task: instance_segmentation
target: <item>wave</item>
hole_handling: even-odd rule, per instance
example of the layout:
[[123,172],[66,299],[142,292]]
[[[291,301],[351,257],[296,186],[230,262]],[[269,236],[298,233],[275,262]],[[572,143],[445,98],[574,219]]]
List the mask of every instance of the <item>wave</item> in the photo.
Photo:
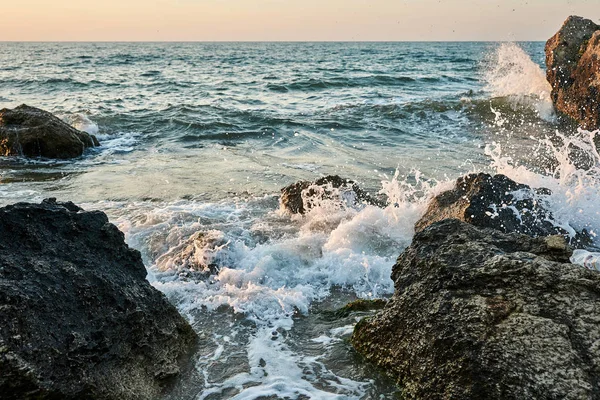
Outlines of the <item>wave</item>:
[[157,70],[152,70],[145,72],[139,75],[142,77],[153,77],[158,76],[162,74],[162,72]]
[[[283,114],[266,111],[260,107],[256,109],[244,109],[214,105],[173,105],[160,110],[141,109],[121,114],[96,117],[106,131],[116,133],[122,131],[141,132],[145,140],[174,141],[188,143],[198,141],[240,141],[269,139],[274,132],[280,137],[300,131],[316,132],[326,136],[336,136],[338,132],[344,132],[344,140],[349,143],[355,140],[369,142],[368,138],[395,135],[406,136],[405,130],[414,131],[411,127],[416,123],[439,130],[441,126],[448,123],[447,118],[457,121],[463,119],[499,130],[497,112],[502,114],[503,130],[517,128],[525,124],[536,124],[548,131],[554,129],[554,125],[539,119],[539,115],[528,106],[516,107],[511,98],[477,98],[478,94],[452,95],[445,99],[408,102],[390,102],[376,103],[368,102],[336,104],[309,114]],[[370,135],[364,135],[364,128],[369,127]]]
[[405,87],[417,87],[423,84],[442,83],[444,82],[457,83],[468,81],[472,82],[477,80],[476,78],[455,76],[443,74],[442,75],[410,77],[410,76],[376,75],[357,77],[340,77],[324,79],[317,79],[313,78],[306,80],[299,80],[288,83],[283,82],[279,83],[270,83],[266,86],[268,90],[284,93],[290,91],[303,91],[307,92],[331,89],[348,88],[373,87],[390,87],[394,88]]
[[13,85],[19,87],[30,86],[34,85],[38,88],[40,86],[50,88],[50,89],[57,88],[61,89],[65,87],[82,88],[99,88],[119,86],[121,85],[119,83],[109,82],[105,82],[94,79],[88,81],[84,81],[66,77],[51,77],[46,79],[32,78],[18,78],[0,79],[0,83],[4,84]]
[[407,76],[377,75],[372,76],[358,77],[343,77],[324,79],[317,79],[313,78],[306,80],[299,80],[288,83],[268,84],[267,88],[272,91],[280,92],[295,91],[318,91],[337,88],[356,88],[361,87],[384,86],[397,87],[420,82],[428,82],[426,83],[436,82],[444,78],[436,77],[429,77],[415,78]]
[[81,113],[76,113],[72,114],[66,114],[63,118],[67,123],[71,125],[77,129],[88,133],[93,135],[97,135],[99,131],[98,125],[94,122],[87,116]]
[[541,118],[547,121],[555,120],[555,115],[550,95],[551,87],[547,81],[544,72],[538,64],[534,63],[528,54],[515,43],[503,43],[494,51],[489,54],[483,62],[484,76],[487,91],[494,97],[507,98],[515,105],[529,107],[536,111]]
[[[215,338],[214,349],[198,359],[196,368],[211,379],[201,389],[198,399],[235,392],[241,397],[255,398],[258,394],[279,395],[304,393],[309,397],[334,399],[340,396],[360,398],[376,384],[372,381],[344,378],[335,367],[323,363],[331,344],[340,343],[351,333],[354,320],[331,331],[307,332],[293,327],[309,317],[309,311],[333,294],[345,293],[352,298],[375,298],[389,296],[393,291],[393,282],[390,278],[391,267],[398,253],[410,243],[415,221],[423,214],[429,197],[448,185],[422,179],[417,173],[403,178],[398,174],[381,182],[381,190],[390,200],[390,205],[384,209],[371,206],[341,207],[333,200],[324,200],[315,205],[305,217],[290,216],[279,209],[277,197],[271,196],[213,202],[183,200],[167,203],[146,202],[134,203],[103,203],[93,205],[111,213],[111,218],[126,235],[127,243],[141,251],[149,267],[149,281],[167,295],[198,329]],[[214,363],[232,363],[233,347],[249,365],[222,376],[214,372]],[[293,338],[297,334],[319,351],[319,359],[312,358]],[[224,309],[244,316],[244,322],[214,324],[215,314],[222,320],[230,318]],[[193,265],[211,263],[204,273],[197,275]],[[226,341],[218,332],[220,326],[226,326]]]

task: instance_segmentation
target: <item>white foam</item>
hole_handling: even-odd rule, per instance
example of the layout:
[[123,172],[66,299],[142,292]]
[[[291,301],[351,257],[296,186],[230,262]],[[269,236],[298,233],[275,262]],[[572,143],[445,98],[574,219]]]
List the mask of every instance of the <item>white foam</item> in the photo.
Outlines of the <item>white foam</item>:
[[20,189],[18,183],[11,183],[10,185],[6,185],[2,184],[2,174],[0,174],[0,207],[15,203],[16,202],[24,202],[22,201],[37,203],[42,201],[46,196],[41,192],[29,189]]
[[490,53],[484,63],[484,78],[486,82],[486,89],[494,97],[507,97],[512,104],[529,107],[535,110],[541,118],[547,121],[552,121],[556,119],[550,95],[551,87],[547,81],[544,72],[529,56],[521,47],[514,43],[502,43],[494,52]]
[[[318,361],[317,357],[308,357],[299,355],[290,350],[283,340],[278,338],[274,339],[270,328],[261,328],[252,338],[248,345],[248,359],[250,366],[250,372],[238,374],[221,382],[209,384],[196,399],[203,400],[215,394],[220,394],[227,390],[237,389],[237,393],[233,395],[229,394],[227,398],[242,400],[248,400],[273,396],[280,398],[297,398],[302,395],[309,398],[328,399],[335,399],[360,398],[368,386],[369,382],[358,382],[337,376],[328,371],[325,365]],[[250,383],[261,383],[257,385],[247,385]]]
[[97,135],[99,131],[98,125],[90,119],[85,114],[78,113],[72,114],[65,116],[65,121],[77,129],[89,133],[87,134]]
[[104,155],[108,155],[124,153],[128,153],[134,150],[136,145],[139,141],[140,134],[135,132],[122,132],[115,134],[108,134],[96,135],[101,145],[101,153]]
[[[409,243],[414,233],[414,223],[423,214],[429,197],[439,188],[434,182],[422,180],[418,174],[401,180],[398,173],[392,178],[383,177],[382,190],[391,200],[390,205],[383,209],[368,205],[353,206],[340,200],[321,200],[304,216],[291,217],[264,205],[273,203],[271,199],[229,200],[217,203],[205,203],[190,201],[160,204],[128,204],[104,203],[99,207],[115,210],[116,222],[125,233],[128,243],[141,250],[147,262],[154,265],[159,259],[160,268],[152,266],[150,279],[153,285],[166,294],[192,322],[200,310],[211,312],[224,305],[245,316],[257,328],[239,346],[245,346],[250,370],[215,383],[211,377],[210,359],[225,357],[229,347],[216,347],[214,352],[199,361],[198,368],[206,378],[207,386],[200,398],[238,388],[234,398],[249,399],[259,396],[274,396],[296,398],[301,394],[313,398],[359,398],[371,384],[337,376],[317,359],[292,350],[284,337],[272,338],[275,329],[291,330],[295,315],[308,313],[311,304],[323,300],[331,294],[333,288],[340,288],[360,298],[375,298],[392,294],[394,289],[390,274],[396,258]],[[205,280],[195,280],[181,274],[183,263],[176,249],[196,231],[209,231],[228,245],[196,249],[189,257],[201,257],[190,261],[217,260],[220,265],[218,273]],[[332,343],[351,332],[352,325],[327,333]]]
[[[600,230],[600,211],[597,206],[600,198],[600,156],[594,144],[594,139],[600,131],[591,132],[579,129],[576,135],[566,136],[556,132],[560,144],[556,144],[548,138],[540,139],[539,143],[543,150],[552,156],[556,163],[542,171],[521,163],[516,162],[509,154],[504,154],[502,146],[496,143],[487,146],[485,152],[492,159],[491,166],[496,172],[506,175],[515,181],[527,184],[535,188],[545,187],[551,190],[553,194],[546,196],[540,196],[550,208],[554,218],[552,222],[574,235],[576,230],[586,229],[595,237]],[[579,154],[574,158],[573,149],[578,149]],[[584,164],[580,163],[577,159],[585,159]],[[600,244],[596,238],[596,245]]]

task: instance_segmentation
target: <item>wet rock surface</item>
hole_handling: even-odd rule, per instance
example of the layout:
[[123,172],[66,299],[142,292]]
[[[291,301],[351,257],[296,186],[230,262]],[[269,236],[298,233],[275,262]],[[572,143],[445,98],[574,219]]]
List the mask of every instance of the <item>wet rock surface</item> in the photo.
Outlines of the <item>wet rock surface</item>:
[[561,236],[534,238],[516,233],[506,234],[494,229],[484,229],[456,220],[444,220],[430,226],[416,235],[411,246],[400,256],[393,268],[392,277],[395,283],[395,294],[383,311],[357,324],[352,339],[353,346],[369,361],[379,366],[396,380],[407,399],[473,399],[477,398],[528,399],[600,399],[600,329],[600,274],[568,263],[571,252]]
[[545,50],[546,54],[547,78],[552,87],[551,96],[556,110],[568,116],[576,121],[585,129],[592,130],[600,128],[600,26],[590,20],[575,16],[571,16],[564,23],[560,30],[551,38],[547,41]]
[[318,179],[315,182],[303,181],[298,182],[281,189],[281,196],[280,203],[284,209],[293,214],[304,214],[324,200],[336,200],[343,204],[354,206],[360,204],[367,204],[381,207],[385,207],[385,200],[371,196],[368,192],[361,189],[354,181],[342,178],[336,175],[331,175]]
[[476,226],[496,229],[506,233],[515,232],[521,233],[536,237],[568,233],[561,228],[555,226],[548,220],[553,217],[546,208],[538,195],[551,193],[546,189],[533,189],[526,185],[518,183],[505,176],[500,174],[493,176],[483,173],[466,175],[458,179],[454,188],[438,195],[431,201],[425,214],[415,225],[415,231],[421,231],[433,223],[450,218],[458,219]]
[[51,199],[39,204],[20,203],[0,209],[0,348],[0,396],[4,399],[156,399],[173,381],[187,361],[187,356],[194,346],[196,336],[191,327],[161,293],[152,287],[145,278],[146,274],[139,252],[128,247],[121,232],[99,211],[85,212],[72,203],[57,203]]
[[50,113],[40,109],[23,104],[13,109],[0,109],[0,156],[15,156],[38,157],[57,159],[67,159],[81,156],[85,149],[100,145],[96,137],[85,132],[79,131]]

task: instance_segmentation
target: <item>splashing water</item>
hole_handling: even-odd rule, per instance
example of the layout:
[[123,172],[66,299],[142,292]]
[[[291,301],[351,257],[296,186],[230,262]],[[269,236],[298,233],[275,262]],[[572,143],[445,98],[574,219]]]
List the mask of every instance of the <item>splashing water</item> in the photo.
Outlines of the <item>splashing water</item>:
[[587,230],[594,239],[594,245],[599,246],[597,235],[600,230],[600,212],[597,206],[600,195],[600,156],[595,145],[595,138],[599,135],[600,131],[591,132],[579,129],[577,133],[569,136],[556,132],[556,139],[543,138],[539,140],[539,149],[532,151],[532,155],[548,153],[556,162],[542,170],[515,161],[510,155],[504,154],[501,145],[494,143],[486,146],[485,152],[491,159],[491,167],[498,173],[506,175],[515,181],[524,183],[536,188],[545,187],[552,191],[551,195],[543,196],[544,200],[549,206],[554,218],[554,224],[575,235],[575,231]]
[[[51,110],[80,110],[64,117],[77,127],[97,135],[103,145],[80,160],[64,163],[34,161],[38,170],[12,162],[1,171],[0,202],[38,201],[51,195],[104,211],[125,232],[128,244],[141,251],[153,285],[164,292],[193,325],[201,340],[194,364],[201,383],[191,385],[186,397],[210,400],[230,398],[392,398],[392,390],[373,389],[372,375],[357,373],[349,351],[339,356],[356,321],[353,317],[327,325],[318,319],[321,311],[335,309],[349,300],[390,296],[394,288],[389,274],[397,256],[411,242],[415,222],[421,217],[431,197],[450,187],[458,176],[470,171],[464,160],[476,159],[472,172],[488,171],[505,174],[519,182],[553,190],[542,199],[553,211],[556,224],[568,230],[588,229],[594,236],[600,227],[596,204],[599,197],[599,157],[592,142],[599,133],[581,131],[575,136],[557,133],[558,140],[543,137],[555,129],[550,89],[542,70],[516,43],[497,46],[484,62],[483,82],[476,79],[478,59],[490,44],[451,44],[269,45],[268,61],[262,44],[215,45],[211,44],[99,46],[97,63],[108,67],[93,69],[93,82],[86,69],[72,69],[73,80],[28,82],[7,69],[0,71],[0,79],[11,88],[10,103],[33,102]],[[289,182],[331,172],[381,187],[390,204],[384,208],[325,200],[316,203],[304,217],[281,214],[275,191]],[[22,75],[63,75],[65,68],[44,71],[36,50],[37,44],[23,58]],[[64,59],[73,51],[91,52],[90,45],[73,44]],[[543,44],[531,44],[532,54],[543,54]],[[144,73],[157,70],[169,71],[170,77]],[[12,52],[0,64],[14,64]],[[439,180],[425,179],[414,167]],[[372,76],[374,65],[386,76]],[[356,60],[354,72],[348,68],[348,59]],[[316,69],[315,58],[327,61]],[[338,46],[351,57],[340,57]],[[133,62],[122,63],[125,53]],[[91,94],[97,101],[85,102]]]
[[542,69],[530,57],[521,47],[514,43],[502,43],[494,52],[490,53],[484,62],[484,78],[486,82],[486,89],[494,97],[506,97],[515,106],[523,106],[532,108],[538,113],[539,117],[547,121],[552,121],[556,118],[550,96],[551,88]]
[[[215,348],[198,360],[197,369],[205,378],[203,393],[198,398],[222,398],[251,399],[258,395],[296,398],[302,396],[333,399],[364,396],[371,384],[339,376],[316,357],[302,353],[286,337],[298,318],[306,318],[312,306],[326,299],[336,290],[341,290],[356,298],[378,298],[393,294],[393,281],[389,278],[395,259],[411,241],[416,220],[423,214],[429,198],[447,185],[422,179],[418,172],[402,179],[397,171],[391,180],[384,175],[381,192],[389,198],[390,205],[384,208],[367,205],[341,207],[338,199],[320,199],[305,216],[290,216],[281,212],[276,198],[271,196],[218,203],[201,203],[182,201],[161,205],[143,204],[104,203],[99,206],[120,215],[116,222],[133,246],[142,250],[146,262],[152,265],[150,279],[154,286],[166,294],[200,331],[210,332],[214,323],[205,325],[206,312],[219,314],[224,307],[244,316],[244,320],[252,322],[253,328],[235,323],[227,329],[228,340],[214,333]],[[211,374],[212,365],[240,348],[245,349],[244,362],[249,365],[240,372],[217,379]],[[218,269],[212,276],[202,279],[193,273],[195,264],[219,263]],[[332,333],[325,342],[336,341]],[[196,240],[185,246],[190,236]],[[237,336],[234,345],[231,336]]]
[[99,131],[98,125],[94,122],[87,116],[81,113],[74,114],[65,115],[64,120],[77,129],[89,133],[87,134],[97,135]]

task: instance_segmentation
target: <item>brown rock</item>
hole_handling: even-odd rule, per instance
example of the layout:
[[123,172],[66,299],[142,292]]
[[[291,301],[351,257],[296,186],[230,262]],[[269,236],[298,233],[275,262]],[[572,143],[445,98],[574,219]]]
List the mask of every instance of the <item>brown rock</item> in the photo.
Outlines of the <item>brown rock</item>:
[[416,235],[411,246],[402,253],[392,271],[396,292],[384,309],[371,318],[364,319],[357,324],[352,339],[352,344],[366,359],[380,367],[398,382],[404,399],[506,399],[600,399],[600,329],[600,274],[569,263],[570,250],[557,238],[534,238],[514,233],[506,234],[494,229],[484,229],[456,220],[445,220],[434,224]]
[[281,194],[280,203],[285,210],[292,214],[304,214],[324,200],[331,200],[338,201],[340,205],[350,205],[365,204],[374,205],[380,207],[385,207],[386,203],[383,199],[375,198],[365,191],[360,188],[355,182],[349,179],[342,178],[336,175],[329,175],[313,182],[305,181],[300,181],[281,189]]
[[537,192],[528,186],[516,182],[501,174],[493,176],[483,173],[466,175],[458,179],[453,189],[444,192],[432,199],[425,214],[415,225],[415,230],[419,232],[433,223],[450,218],[457,219],[477,226],[493,228],[507,233],[516,232],[537,236],[544,236],[567,233],[552,225],[548,220],[551,214],[536,200]]
[[565,22],[560,30],[551,38],[547,41],[545,50],[546,54],[547,78],[552,87],[552,92],[551,96],[556,110],[568,116],[576,121],[585,129],[592,130],[600,127],[600,26],[589,20],[571,15]]
[[41,157],[59,159],[66,159],[81,156],[86,148],[100,145],[96,137],[85,132],[79,131],[50,113],[40,109],[23,104],[11,110],[5,108],[0,111],[0,156],[12,156]]
[[564,229],[552,224],[553,216],[540,195],[551,194],[550,190],[543,188],[533,189],[527,185],[518,183],[501,174],[493,175],[483,173],[465,175],[457,179],[455,187],[438,195],[432,199],[425,214],[415,225],[415,231],[419,232],[434,223],[447,219],[457,219],[482,228],[492,228],[507,233],[515,232],[537,237],[559,235],[568,240],[570,245],[577,248],[585,247],[591,243],[591,237],[585,229],[581,231],[572,230],[568,232]]

